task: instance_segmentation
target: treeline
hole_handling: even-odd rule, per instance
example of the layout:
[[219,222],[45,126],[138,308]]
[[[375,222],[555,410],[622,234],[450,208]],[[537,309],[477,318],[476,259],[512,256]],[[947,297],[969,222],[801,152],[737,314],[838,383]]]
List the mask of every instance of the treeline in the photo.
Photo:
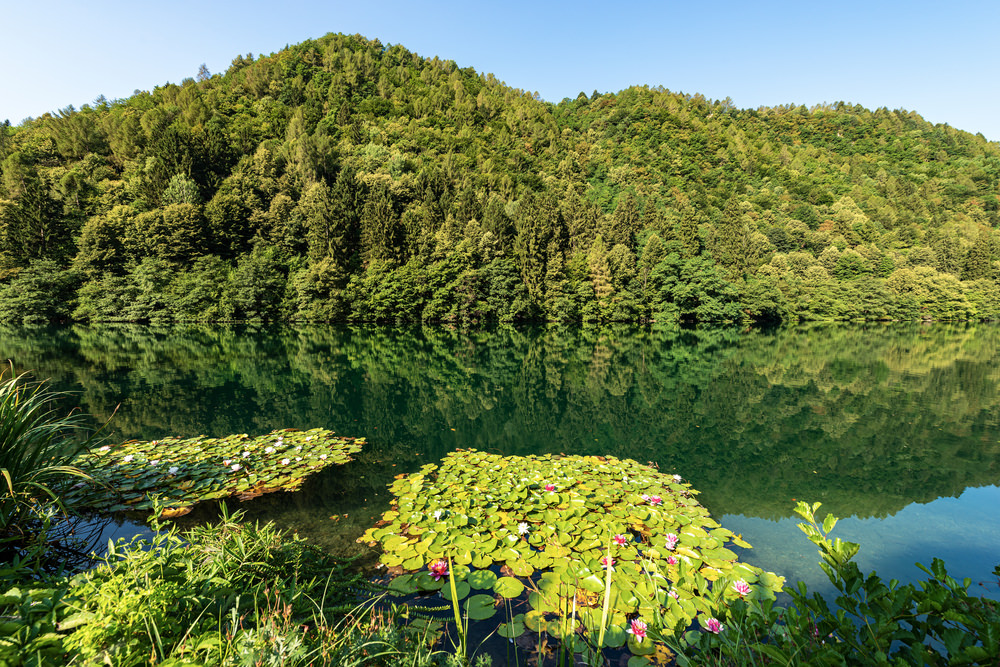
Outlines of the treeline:
[[473,70],[357,36],[329,35],[268,56],[236,58],[224,76],[207,73],[153,90],[0,128],[0,321],[198,321],[243,320],[503,322],[525,320],[594,321],[668,320],[989,319],[1000,317],[999,145],[907,112],[837,105],[737,109],[730,103],[643,86],[551,104]]

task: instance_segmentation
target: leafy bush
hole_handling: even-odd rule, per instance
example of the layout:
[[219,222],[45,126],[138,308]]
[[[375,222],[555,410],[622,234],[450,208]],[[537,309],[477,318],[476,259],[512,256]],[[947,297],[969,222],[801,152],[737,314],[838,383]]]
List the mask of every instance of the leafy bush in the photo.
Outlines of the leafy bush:
[[224,515],[218,524],[180,532],[175,528],[113,546],[95,568],[77,575],[30,584],[35,575],[22,569],[0,570],[0,619],[0,665],[14,667],[47,665],[62,661],[85,665],[194,664],[217,665],[317,665],[388,664],[429,665],[436,659],[419,636],[402,629],[352,566],[274,528],[241,522],[241,515]]
[[[814,514],[821,504],[798,503],[796,512],[806,521],[799,526],[820,549],[821,566],[838,591],[833,608],[818,594],[809,595],[804,584],[788,591],[794,602],[787,610],[774,607],[769,601],[738,601],[730,606],[719,630],[691,630],[685,634],[683,643],[674,641],[678,665],[732,665],[757,664],[806,665],[996,665],[1000,659],[1000,610],[996,601],[969,595],[970,579],[959,582],[949,576],[942,560],[934,559],[930,568],[918,564],[931,578],[918,584],[900,585],[897,580],[884,581],[874,572],[864,575],[853,559],[860,545],[828,537],[838,520],[829,514],[820,525]],[[994,571],[1000,579],[1000,565]]]

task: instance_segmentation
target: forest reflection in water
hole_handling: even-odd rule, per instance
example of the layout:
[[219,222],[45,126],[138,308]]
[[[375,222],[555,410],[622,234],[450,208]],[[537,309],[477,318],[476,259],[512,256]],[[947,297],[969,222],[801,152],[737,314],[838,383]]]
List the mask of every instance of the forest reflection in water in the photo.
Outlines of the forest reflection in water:
[[[895,324],[858,326],[840,325],[759,330],[634,327],[540,327],[461,331],[443,327],[303,327],[130,326],[0,329],[0,356],[53,381],[55,388],[78,391],[81,409],[104,420],[121,404],[111,424],[113,440],[266,432],[273,429],[322,427],[368,439],[368,448],[349,466],[324,472],[298,493],[269,495],[242,506],[255,518],[272,519],[338,551],[354,550],[353,540],[389,503],[386,487],[394,476],[437,461],[454,448],[473,448],[507,454],[600,454],[650,461],[691,481],[711,513],[758,547],[751,558],[771,570],[819,571],[796,565],[798,559],[816,560],[815,549],[795,528],[793,499],[824,502],[824,509],[849,519],[838,530],[848,540],[853,528],[885,577],[950,545],[963,569],[953,574],[987,579],[1000,548],[1000,521],[990,512],[1000,474],[1000,326]],[[921,539],[947,532],[947,544],[933,539],[922,556]],[[955,511],[945,512],[937,498],[958,499]],[[194,515],[209,517],[210,506]]]

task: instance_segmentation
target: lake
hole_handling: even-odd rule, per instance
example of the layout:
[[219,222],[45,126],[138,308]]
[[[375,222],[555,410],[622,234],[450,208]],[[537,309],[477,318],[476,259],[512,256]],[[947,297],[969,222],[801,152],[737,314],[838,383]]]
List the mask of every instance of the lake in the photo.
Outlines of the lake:
[[[111,416],[112,440],[266,433],[272,429],[321,427],[369,440],[356,462],[322,472],[295,494],[270,494],[236,506],[253,519],[272,520],[337,553],[372,555],[354,541],[390,504],[386,486],[397,476],[435,462],[458,447],[515,455],[544,453],[599,454],[650,462],[691,482],[714,517],[756,547],[740,558],[828,593],[815,548],[796,527],[795,500],[817,501],[842,519],[834,535],[861,543],[860,566],[906,582],[923,577],[914,564],[944,558],[953,577],[971,577],[974,591],[998,597],[993,569],[1000,559],[1000,327],[994,325],[886,324],[797,327],[772,330],[701,329],[643,326],[497,328],[464,332],[446,327],[306,326],[297,327],[123,326],[0,329],[0,357],[77,395],[79,407],[102,422]],[[180,522],[211,520],[218,508],[205,504]],[[130,534],[138,529],[126,520],[106,534]]]

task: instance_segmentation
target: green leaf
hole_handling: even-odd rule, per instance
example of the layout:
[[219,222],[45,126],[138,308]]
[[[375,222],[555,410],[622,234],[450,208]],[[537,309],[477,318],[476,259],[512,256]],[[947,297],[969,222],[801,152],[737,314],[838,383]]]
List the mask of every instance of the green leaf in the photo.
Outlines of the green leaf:
[[486,570],[477,570],[470,573],[468,577],[468,582],[473,588],[482,590],[489,589],[495,589],[495,585],[498,580],[496,573]]
[[[456,592],[458,600],[462,600],[470,593],[471,587],[466,581],[460,581],[456,583]],[[451,588],[450,586],[443,586],[441,590],[443,597],[447,600],[452,601]]]
[[498,634],[503,637],[509,639],[514,639],[520,636],[525,632],[526,628],[524,620],[524,614],[518,614],[508,621],[500,625],[498,629]]
[[495,601],[492,595],[479,594],[471,597],[465,602],[464,607],[465,611],[471,620],[485,620],[494,616],[496,609],[494,605]]

